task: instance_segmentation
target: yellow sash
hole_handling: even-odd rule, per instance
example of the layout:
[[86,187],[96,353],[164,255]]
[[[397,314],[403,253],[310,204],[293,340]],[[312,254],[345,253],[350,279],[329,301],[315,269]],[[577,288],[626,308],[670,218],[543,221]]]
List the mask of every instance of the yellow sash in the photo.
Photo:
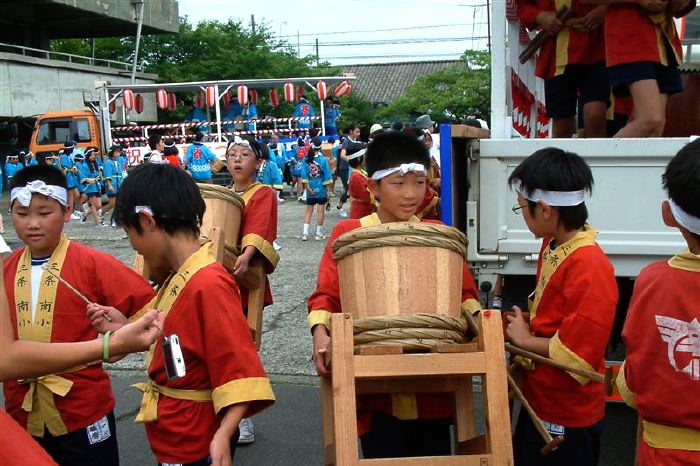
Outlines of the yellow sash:
[[670,47],[673,51],[676,61],[679,65],[682,61],[676,50],[673,46],[673,40],[676,36],[676,26],[671,13],[668,10],[663,12],[652,14],[648,16],[651,22],[656,26],[657,44],[661,65],[668,66],[669,62],[665,42],[668,41]]
[[[146,305],[144,309],[156,309],[163,312],[166,318],[177,298],[186,285],[190,278],[203,268],[216,262],[213,252],[213,246],[210,241],[203,245],[183,263],[179,270],[168,278],[154,299]],[[178,399],[183,399],[197,401],[211,401],[211,390],[182,390],[159,386],[150,379],[148,383],[142,383],[131,385],[143,392],[143,396],[139,412],[135,420],[136,423],[151,422],[157,420],[157,404],[160,393]],[[150,366],[157,342],[151,345],[146,362]],[[188,398],[183,396],[195,397],[198,399]]]
[[264,186],[266,186],[262,184],[257,182],[254,182],[254,183],[248,186],[245,191],[241,194],[241,198],[243,199],[245,205],[247,205],[250,200],[255,193]]
[[643,435],[644,439],[648,445],[654,448],[674,449],[679,450],[700,451],[700,431],[694,429],[668,426],[663,425],[644,420],[642,420],[643,428]]
[[[17,266],[14,284],[15,302],[18,336],[20,340],[28,340],[47,343],[51,342],[52,327],[58,284],[58,280],[48,272],[43,272],[37,301],[35,318],[32,320],[31,286],[31,252],[26,247]],[[29,380],[30,386],[21,406],[28,413],[27,430],[30,435],[43,437],[45,425],[52,435],[63,435],[67,433],[67,429],[54,402],[54,395],[65,397],[72,387],[72,381],[55,374]],[[60,275],[70,242],[64,234],[45,266]],[[80,370],[86,366],[82,366],[73,370]]]
[[565,261],[567,257],[580,248],[583,247],[594,245],[597,231],[589,225],[584,225],[584,231],[579,232],[571,239],[565,243],[557,246],[554,250],[550,250],[547,246],[542,253],[540,276],[535,289],[528,299],[528,307],[531,314],[530,318],[531,322],[535,319],[538,306],[545,289],[547,285],[561,263]]
[[696,255],[690,252],[690,251],[687,247],[684,251],[678,254],[671,258],[668,262],[669,266],[675,268],[689,271],[694,272],[700,272],[700,255]]

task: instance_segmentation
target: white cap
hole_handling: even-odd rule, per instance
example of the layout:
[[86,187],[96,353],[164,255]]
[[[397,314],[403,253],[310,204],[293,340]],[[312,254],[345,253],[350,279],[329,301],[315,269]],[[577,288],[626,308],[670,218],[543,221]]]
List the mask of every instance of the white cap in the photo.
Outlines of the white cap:
[[380,124],[376,123],[372,125],[369,132],[370,135],[378,131],[383,129],[383,126]]

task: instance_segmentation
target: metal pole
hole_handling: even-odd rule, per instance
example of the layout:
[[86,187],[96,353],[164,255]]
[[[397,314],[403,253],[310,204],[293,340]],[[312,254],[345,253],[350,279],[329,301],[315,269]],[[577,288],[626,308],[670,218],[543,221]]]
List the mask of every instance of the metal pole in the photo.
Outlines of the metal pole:
[[137,31],[135,47],[134,52],[134,57],[132,66],[131,79],[131,84],[135,84],[135,79],[136,69],[138,61],[138,53],[141,35],[143,18],[144,0],[134,0],[133,5],[139,5],[137,16]]
[[297,31],[297,55],[299,59],[300,57],[300,34],[298,29]]
[[492,139],[502,139],[510,137],[510,128],[506,128],[506,119],[507,115],[506,102],[507,71],[506,66],[506,33],[505,0],[494,0],[491,4],[493,10],[491,17],[493,24],[492,29],[494,36],[498,39],[493,42],[493,49],[491,59],[491,117]]
[[217,123],[217,142],[221,142],[222,138],[222,134],[221,115],[219,95],[219,85],[214,86],[216,102],[215,108]]
[[320,63],[319,54],[319,42],[317,37],[315,41],[316,53],[316,66],[319,67],[319,61]]
[[320,106],[321,126],[322,132],[322,136],[326,136],[325,123],[324,102],[319,95]]
[[487,36],[488,52],[491,53],[491,34],[490,13],[490,0],[486,0],[487,22]]

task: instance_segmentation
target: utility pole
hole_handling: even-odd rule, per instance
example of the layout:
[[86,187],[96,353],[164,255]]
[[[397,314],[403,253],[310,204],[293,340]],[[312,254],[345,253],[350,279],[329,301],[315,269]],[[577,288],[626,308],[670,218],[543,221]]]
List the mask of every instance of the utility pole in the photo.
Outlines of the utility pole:
[[487,42],[489,55],[491,52],[491,35],[490,14],[490,4],[489,0],[486,0],[487,22]]
[[256,31],[256,27],[255,23],[254,14],[251,14],[251,26],[252,34],[255,35]]
[[315,41],[316,53],[316,65],[318,68],[320,64],[319,49],[319,41],[317,37]]
[[300,57],[300,34],[298,29],[297,31],[297,53],[299,59]]
[[142,26],[143,20],[144,0],[134,0],[133,4],[137,9],[137,32],[134,53],[131,76],[131,84],[135,84],[135,77],[138,60],[138,53],[141,35]]

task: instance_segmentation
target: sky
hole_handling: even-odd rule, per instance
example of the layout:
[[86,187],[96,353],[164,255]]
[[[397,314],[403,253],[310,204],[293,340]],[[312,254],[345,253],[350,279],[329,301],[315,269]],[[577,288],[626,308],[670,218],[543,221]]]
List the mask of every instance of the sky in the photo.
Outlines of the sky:
[[457,59],[467,49],[487,50],[487,15],[486,0],[260,0],[256,1],[226,0],[179,0],[179,14],[194,23],[204,20],[226,21],[230,18],[239,20],[249,28],[253,14],[257,25],[265,24],[272,34],[285,40],[302,55],[316,55],[315,39],[319,40],[319,57],[333,65]]

